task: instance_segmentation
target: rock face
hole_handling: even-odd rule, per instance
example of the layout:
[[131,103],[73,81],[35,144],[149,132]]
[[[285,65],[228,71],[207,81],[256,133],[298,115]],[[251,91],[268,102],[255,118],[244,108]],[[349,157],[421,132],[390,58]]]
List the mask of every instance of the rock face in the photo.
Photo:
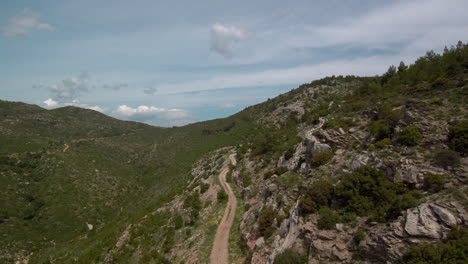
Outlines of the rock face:
[[415,208],[409,209],[406,211],[405,215],[400,217],[388,226],[378,225],[370,229],[367,239],[360,244],[360,250],[366,254],[371,259],[377,262],[395,261],[401,257],[403,252],[411,245],[415,243],[434,241],[445,238],[451,226],[464,222],[467,218],[466,213],[462,206],[456,203],[444,203],[426,202]]
[[268,262],[266,263],[272,264],[276,256],[292,246],[295,242],[300,233],[300,228],[301,224],[299,216],[299,201],[297,201],[293,209],[291,210],[290,217],[285,225],[283,232],[283,238],[281,235],[277,235],[273,243],[273,251],[268,258]]

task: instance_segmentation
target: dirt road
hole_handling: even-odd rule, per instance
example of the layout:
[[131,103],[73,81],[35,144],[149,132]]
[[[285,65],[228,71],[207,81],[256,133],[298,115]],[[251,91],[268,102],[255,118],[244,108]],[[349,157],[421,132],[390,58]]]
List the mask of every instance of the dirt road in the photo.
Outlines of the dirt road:
[[[229,171],[229,167],[225,166],[219,175],[219,180],[224,190],[228,196],[228,202],[224,212],[224,215],[217,229],[217,230],[212,250],[210,258],[210,264],[228,264],[229,254],[228,245],[230,230],[232,226],[237,207],[237,200],[232,190],[230,185],[226,181],[226,176]],[[231,154],[229,158],[232,164],[236,166],[235,154]]]

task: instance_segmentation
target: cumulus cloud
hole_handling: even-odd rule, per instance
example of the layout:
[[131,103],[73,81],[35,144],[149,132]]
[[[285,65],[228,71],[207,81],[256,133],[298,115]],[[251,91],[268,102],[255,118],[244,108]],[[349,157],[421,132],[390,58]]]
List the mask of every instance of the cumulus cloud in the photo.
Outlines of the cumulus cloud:
[[132,107],[125,105],[120,105],[112,114],[118,118],[122,118],[145,122],[150,124],[167,125],[167,124],[174,125],[181,125],[186,124],[191,122],[190,119],[191,115],[190,112],[181,109],[177,109],[159,108],[160,107],[141,105],[136,107]]
[[96,105],[92,106],[87,104],[81,103],[77,100],[75,100],[69,103],[61,103],[56,101],[51,98],[47,99],[48,100],[43,101],[43,106],[46,108],[51,109],[68,106],[73,106],[92,110],[97,111],[103,113],[107,112],[107,109]]
[[250,34],[245,30],[234,26],[219,24],[221,23],[216,23],[211,26],[211,50],[220,54],[226,58],[231,58],[232,56],[231,44],[234,42],[244,40],[248,38]]
[[26,35],[35,30],[40,30],[53,31],[54,27],[51,25],[42,21],[40,21],[38,15],[33,12],[32,10],[28,9],[24,9],[21,13],[11,18],[1,34],[5,37],[14,37],[22,35]]

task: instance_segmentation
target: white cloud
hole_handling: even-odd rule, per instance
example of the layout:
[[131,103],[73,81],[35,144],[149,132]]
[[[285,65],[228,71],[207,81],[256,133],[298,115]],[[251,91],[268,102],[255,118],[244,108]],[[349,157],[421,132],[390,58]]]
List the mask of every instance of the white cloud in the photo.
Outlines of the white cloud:
[[51,98],[47,99],[48,100],[43,101],[43,106],[46,108],[51,109],[68,106],[73,106],[88,109],[96,111],[103,113],[107,112],[107,109],[96,105],[95,106],[91,106],[87,104],[81,103],[77,100],[75,100],[69,103],[61,103],[56,101]]
[[120,105],[112,114],[119,118],[123,118],[135,120],[150,123],[156,124],[161,123],[165,124],[178,125],[185,124],[190,122],[189,118],[191,115],[189,112],[181,109],[173,109],[161,108],[153,106],[140,105],[134,108],[126,105]]
[[29,9],[24,9],[21,13],[13,17],[9,20],[7,25],[4,29],[2,33],[3,37],[14,37],[22,35],[26,35],[34,30],[40,30],[53,31],[54,27],[47,23],[40,21],[37,15]]
[[51,108],[56,107],[58,106],[58,102],[54,100],[51,98],[48,99],[42,102],[48,107]]
[[211,50],[216,52],[220,54],[226,58],[231,58],[232,56],[231,44],[234,42],[247,39],[250,35],[247,31],[240,28],[233,26],[225,25],[218,23],[216,23],[211,26]]

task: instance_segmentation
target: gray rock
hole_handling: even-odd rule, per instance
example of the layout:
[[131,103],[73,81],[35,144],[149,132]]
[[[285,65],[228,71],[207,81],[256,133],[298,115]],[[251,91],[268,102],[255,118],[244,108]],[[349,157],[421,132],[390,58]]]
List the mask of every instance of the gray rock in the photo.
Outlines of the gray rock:
[[258,248],[262,247],[265,243],[265,241],[264,237],[261,237],[257,239],[255,243],[255,247]]
[[442,207],[438,206],[434,204],[431,204],[430,207],[431,207],[433,211],[444,224],[448,226],[452,226],[457,224],[457,220],[455,216],[448,210]]

